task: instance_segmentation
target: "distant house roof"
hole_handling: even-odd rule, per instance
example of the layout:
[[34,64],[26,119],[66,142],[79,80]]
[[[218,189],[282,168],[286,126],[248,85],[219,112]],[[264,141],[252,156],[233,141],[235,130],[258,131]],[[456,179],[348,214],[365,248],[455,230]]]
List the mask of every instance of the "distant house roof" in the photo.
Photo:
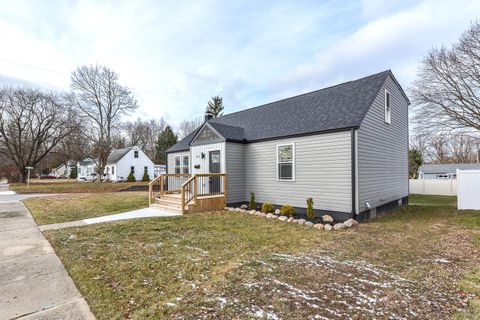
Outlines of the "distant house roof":
[[135,148],[132,146],[130,147],[128,147],[120,149],[113,150],[109,156],[107,160],[107,164],[112,164],[117,162],[121,159],[130,151]]
[[86,159],[78,161],[78,164],[81,166],[86,166],[90,165],[95,164],[95,161],[89,158],[86,158]]
[[[387,70],[370,76],[307,93],[233,113],[209,120],[208,123],[228,141],[243,142],[251,142],[284,137],[358,128],[387,77],[391,76],[396,81],[391,71]],[[166,151],[172,152],[188,150],[190,143],[195,136],[199,129],[197,129]],[[407,101],[409,100],[400,88]]]
[[429,164],[423,165],[419,167],[419,172],[429,174],[438,174],[451,173],[455,173],[457,169],[464,170],[480,170],[480,164],[478,163],[471,163],[467,164]]

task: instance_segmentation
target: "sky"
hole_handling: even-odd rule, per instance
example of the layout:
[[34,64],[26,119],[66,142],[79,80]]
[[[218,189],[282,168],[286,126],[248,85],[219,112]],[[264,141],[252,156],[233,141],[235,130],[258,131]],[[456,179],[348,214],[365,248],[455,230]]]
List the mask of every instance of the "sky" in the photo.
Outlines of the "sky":
[[407,92],[415,78],[417,69],[423,56],[434,47],[451,46],[480,14],[480,1],[404,0],[323,1],[319,0],[273,1],[235,1],[213,0],[191,1],[87,1],[14,1],[0,0],[0,85],[36,86],[50,90],[69,90],[71,72],[78,66],[94,64],[105,65],[118,73],[121,83],[131,88],[140,106],[130,118],[163,118],[176,127],[184,119],[189,120],[203,116],[207,102],[215,95],[223,96],[226,114],[390,69]]

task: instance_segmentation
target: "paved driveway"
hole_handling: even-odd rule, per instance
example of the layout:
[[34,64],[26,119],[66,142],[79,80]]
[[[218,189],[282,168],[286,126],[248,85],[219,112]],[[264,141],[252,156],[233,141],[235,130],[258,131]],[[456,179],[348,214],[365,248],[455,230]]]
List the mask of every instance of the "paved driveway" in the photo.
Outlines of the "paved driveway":
[[[64,268],[60,260],[56,255],[48,241],[42,235],[30,214],[23,204],[18,200],[18,196],[2,195],[0,199],[0,319],[95,319],[88,306]],[[0,192],[8,190],[8,186],[0,183]]]

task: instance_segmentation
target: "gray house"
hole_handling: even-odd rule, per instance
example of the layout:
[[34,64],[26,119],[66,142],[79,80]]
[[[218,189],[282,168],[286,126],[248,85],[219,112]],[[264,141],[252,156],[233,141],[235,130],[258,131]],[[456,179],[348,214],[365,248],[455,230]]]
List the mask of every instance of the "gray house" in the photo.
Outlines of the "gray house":
[[460,164],[427,164],[420,166],[418,171],[420,179],[456,179],[456,169],[463,170],[480,170],[480,163],[462,163]]
[[217,172],[226,174],[228,194],[226,200],[229,205],[248,203],[250,192],[254,192],[258,204],[268,201],[277,206],[288,203],[296,207],[297,212],[305,212],[307,198],[312,196],[317,216],[328,212],[341,221],[353,217],[359,220],[364,220],[408,202],[408,112],[409,100],[390,70],[359,79],[215,118],[207,115],[202,125],[167,151],[167,173],[196,175]]

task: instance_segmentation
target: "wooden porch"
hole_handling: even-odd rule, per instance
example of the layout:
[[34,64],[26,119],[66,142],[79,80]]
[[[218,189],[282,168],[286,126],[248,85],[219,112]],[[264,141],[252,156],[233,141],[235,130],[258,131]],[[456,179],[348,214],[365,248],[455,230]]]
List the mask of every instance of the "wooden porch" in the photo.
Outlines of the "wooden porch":
[[162,210],[181,213],[191,213],[223,210],[226,205],[227,193],[227,178],[226,174],[218,173],[210,173],[206,174],[162,174],[149,183],[149,206],[158,208]]

